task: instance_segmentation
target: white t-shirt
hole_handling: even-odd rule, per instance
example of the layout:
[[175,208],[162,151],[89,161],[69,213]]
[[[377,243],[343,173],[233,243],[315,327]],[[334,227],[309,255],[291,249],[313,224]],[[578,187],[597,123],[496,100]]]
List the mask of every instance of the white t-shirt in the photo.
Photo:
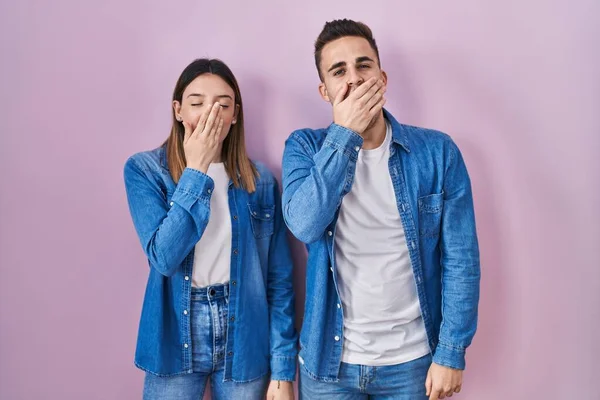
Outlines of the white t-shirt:
[[343,198],[336,227],[335,246],[336,267],[339,279],[339,287],[344,313],[344,341],[342,362],[372,366],[381,366],[398,364],[416,359],[430,352],[417,294],[415,281],[404,231],[388,166],[392,134],[391,127],[386,120],[387,127],[385,141],[377,149],[359,151],[352,190]]
[[193,287],[204,287],[228,282],[230,277],[230,267],[232,240],[232,231],[228,198],[229,178],[223,163],[211,163],[207,172],[214,182],[214,188],[211,196],[209,221],[202,237],[195,247],[192,280]]

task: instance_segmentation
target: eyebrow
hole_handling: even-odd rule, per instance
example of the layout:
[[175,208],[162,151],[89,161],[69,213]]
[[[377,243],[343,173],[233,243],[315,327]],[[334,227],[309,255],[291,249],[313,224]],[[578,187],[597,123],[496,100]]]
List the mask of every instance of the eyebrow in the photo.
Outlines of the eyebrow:
[[[206,95],[199,93],[192,93],[187,96],[188,97],[203,97]],[[234,99],[229,95],[225,94],[217,96],[217,98],[228,98],[232,100]]]
[[[334,64],[329,68],[327,72],[331,72],[333,70],[341,67],[346,65],[346,61],[342,61]],[[359,63],[368,61],[369,62],[374,62],[374,60],[367,56],[362,56],[357,58],[356,57],[355,63]]]
[[327,72],[331,72],[333,70],[346,65],[346,62],[342,61],[343,62],[338,62],[334,64],[329,68]]
[[356,59],[356,63],[359,63],[367,61],[368,62],[374,62],[374,60],[367,56],[361,56],[363,57],[359,57]]

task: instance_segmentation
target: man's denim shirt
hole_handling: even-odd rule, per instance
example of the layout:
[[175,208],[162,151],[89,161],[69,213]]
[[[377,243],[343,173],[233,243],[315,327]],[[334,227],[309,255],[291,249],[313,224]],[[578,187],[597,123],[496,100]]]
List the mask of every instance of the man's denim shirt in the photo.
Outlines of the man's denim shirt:
[[[207,225],[210,213],[210,200],[214,182],[209,176],[197,170],[185,169],[177,185],[173,181],[167,168],[165,146],[153,151],[139,153],[131,157],[125,165],[124,176],[130,210],[137,233],[149,262],[149,274],[140,323],[135,360],[136,365],[145,371],[164,376],[192,373],[192,350],[190,326],[190,298],[195,244],[199,241]],[[280,195],[277,183],[270,171],[258,162],[256,166],[260,175],[256,182],[256,192],[250,193],[230,183],[228,192],[232,231],[232,244],[228,327],[225,360],[225,379],[240,382],[251,381],[271,372],[271,380],[294,380],[296,371],[297,335],[294,326],[294,296],[292,284],[292,263],[281,211]]]
[[[390,147],[389,171],[395,194],[397,206],[405,232],[423,318],[434,363],[458,369],[465,368],[465,352],[476,332],[480,274],[479,254],[470,181],[461,153],[450,137],[440,132],[404,125],[397,122],[390,113],[384,110],[385,117],[391,124],[393,132]],[[307,129],[294,131],[286,142],[283,160],[283,213],[287,226],[296,237],[307,245],[308,253],[305,312],[300,339],[299,364],[314,378],[325,381],[337,381],[343,346],[343,308],[339,308],[340,301],[334,253],[336,222],[343,197],[352,187],[357,159],[364,140],[357,133],[333,123],[326,129],[315,130]]]

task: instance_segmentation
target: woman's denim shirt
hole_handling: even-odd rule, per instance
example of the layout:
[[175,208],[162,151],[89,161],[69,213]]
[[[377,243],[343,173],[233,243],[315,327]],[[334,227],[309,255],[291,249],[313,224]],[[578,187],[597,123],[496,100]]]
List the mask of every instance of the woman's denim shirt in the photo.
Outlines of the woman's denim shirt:
[[[125,163],[124,176],[128,202],[134,225],[150,266],[139,329],[135,361],[138,367],[148,372],[164,376],[192,373],[192,351],[189,309],[195,244],[202,238],[210,216],[210,201],[214,183],[210,176],[186,167],[177,185],[172,179],[167,167],[165,146],[134,155]],[[263,165],[254,163],[260,175],[256,182],[256,191],[251,193],[230,183],[228,192],[232,231],[229,310],[229,315],[225,361],[225,380],[244,382],[256,379],[270,372],[273,380],[295,380],[297,335],[294,325],[294,295],[292,283],[292,263],[282,216],[279,188],[271,172]]]

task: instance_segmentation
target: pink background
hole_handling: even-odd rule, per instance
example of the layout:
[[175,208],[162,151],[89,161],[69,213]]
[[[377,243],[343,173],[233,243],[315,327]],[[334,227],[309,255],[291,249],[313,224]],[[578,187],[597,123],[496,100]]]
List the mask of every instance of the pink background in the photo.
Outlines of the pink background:
[[[469,354],[462,399],[553,399],[598,398],[596,363],[600,355],[599,164],[600,108],[599,1],[455,1],[451,2],[355,1],[336,2],[304,1],[284,6],[278,1],[66,1],[0,1],[0,165],[2,172],[0,207],[0,399],[140,399],[143,375],[132,363],[147,266],[127,211],[121,166],[130,154],[159,145],[169,132],[171,92],[179,72],[195,57],[207,56],[224,58],[239,78],[246,106],[248,142],[252,156],[267,163],[279,175],[284,140],[294,128],[324,126],[330,122],[330,106],[319,99],[311,46],[325,21],[343,16],[362,20],[372,27],[379,44],[383,66],[389,75],[388,108],[403,122],[445,130],[453,136],[463,150],[473,181],[482,256],[482,292],[479,330]],[[298,310],[302,311],[304,252],[296,242]]]

